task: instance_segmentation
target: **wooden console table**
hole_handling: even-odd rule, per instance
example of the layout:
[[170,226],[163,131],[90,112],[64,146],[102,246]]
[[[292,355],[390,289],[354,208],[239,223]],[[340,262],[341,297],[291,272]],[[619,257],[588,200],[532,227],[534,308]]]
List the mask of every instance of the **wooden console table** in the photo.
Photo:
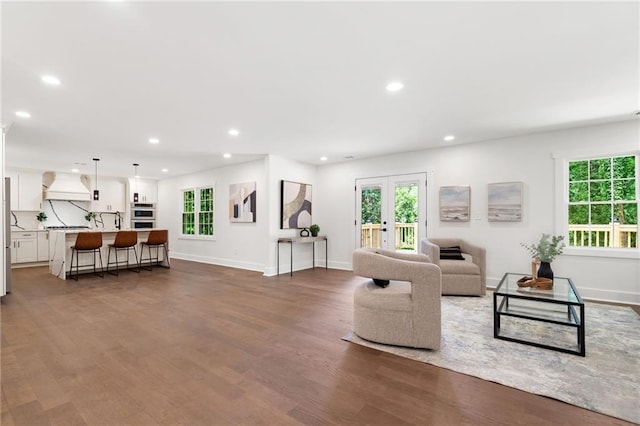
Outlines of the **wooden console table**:
[[279,260],[280,244],[284,243],[288,243],[290,246],[290,277],[293,273],[293,243],[312,243],[312,266],[315,267],[315,243],[319,241],[324,241],[325,245],[325,269],[328,269],[328,241],[326,236],[318,236],[316,237],[302,237],[280,238],[277,241],[277,275],[279,275]]

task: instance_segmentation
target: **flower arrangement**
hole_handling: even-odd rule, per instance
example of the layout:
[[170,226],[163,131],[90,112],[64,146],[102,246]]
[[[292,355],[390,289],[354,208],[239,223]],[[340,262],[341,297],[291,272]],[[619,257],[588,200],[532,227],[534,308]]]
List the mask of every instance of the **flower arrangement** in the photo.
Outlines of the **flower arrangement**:
[[313,224],[309,227],[310,233],[311,231],[312,236],[317,236],[318,233],[320,229],[319,225],[315,224]]
[[95,213],[91,212],[89,212],[84,216],[85,220],[90,221],[95,217]]
[[533,258],[539,258],[541,262],[546,262],[551,263],[555,257],[561,254],[565,245],[563,241],[565,236],[557,236],[543,233],[538,243],[529,245],[522,243],[520,244],[524,247],[531,253]]
[[47,215],[43,212],[40,212],[36,215],[36,219],[40,222],[42,222],[46,220],[47,219]]

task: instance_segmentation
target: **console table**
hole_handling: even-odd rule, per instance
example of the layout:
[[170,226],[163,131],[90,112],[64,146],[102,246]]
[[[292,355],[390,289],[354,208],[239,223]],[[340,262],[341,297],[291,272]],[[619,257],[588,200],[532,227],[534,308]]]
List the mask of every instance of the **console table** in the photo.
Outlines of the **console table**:
[[290,277],[293,273],[293,243],[311,243],[313,248],[312,251],[312,264],[315,268],[315,243],[319,241],[324,241],[325,245],[325,269],[328,269],[328,241],[326,236],[318,236],[316,237],[301,237],[279,238],[277,241],[277,275],[279,275],[279,267],[280,263],[279,260],[280,244],[285,243],[290,244]]

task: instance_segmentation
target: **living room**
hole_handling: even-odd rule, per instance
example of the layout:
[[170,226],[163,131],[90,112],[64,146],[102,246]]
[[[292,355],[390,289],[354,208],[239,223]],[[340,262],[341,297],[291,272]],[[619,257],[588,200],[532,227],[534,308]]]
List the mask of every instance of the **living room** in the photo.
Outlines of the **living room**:
[[[104,202],[106,180],[117,180],[125,188],[119,198],[127,206],[143,181],[155,189],[154,225],[169,231],[170,268],[121,272],[118,276],[81,274],[78,281],[59,279],[43,266],[13,268],[13,291],[2,298],[2,425],[63,424],[381,424],[632,424],[636,419],[634,392],[614,381],[618,374],[637,384],[638,320],[640,289],[637,207],[640,190],[640,12],[638,2],[121,2],[2,2],[2,99],[3,169],[88,176]],[[442,296],[442,350],[421,350],[431,356],[467,355],[446,366],[419,360],[364,344],[353,339],[355,289],[371,278],[353,274],[352,258],[360,243],[357,187],[361,180],[419,174],[421,181],[419,238],[459,237],[486,249],[486,297]],[[556,277],[570,277],[586,303],[586,357],[500,341],[492,335],[491,295],[506,273],[530,274],[532,254],[521,245],[537,242],[543,233],[564,236],[567,247],[552,263]],[[571,241],[569,162],[622,156],[635,158],[634,197],[623,201],[637,210],[628,219],[635,230],[629,247],[588,247]],[[300,238],[301,228],[283,229],[283,181],[309,185],[310,223],[318,224],[326,245],[277,243],[279,239]],[[494,374],[510,365],[525,383],[543,377],[559,393],[588,389],[590,399],[578,402],[461,371],[475,361]],[[490,218],[490,187],[502,183],[516,183],[521,189],[518,220],[495,221]],[[466,220],[442,220],[440,193],[446,187],[466,187],[470,194]],[[211,221],[197,234],[186,198],[204,188],[212,195]],[[249,220],[238,220],[232,188],[244,184],[256,191]],[[2,213],[12,225],[26,217],[36,225],[37,211]],[[64,202],[80,221],[89,213]],[[463,315],[451,316],[451,304],[463,305]],[[615,229],[621,218],[613,214],[605,226]],[[628,322],[606,313],[634,313]],[[472,309],[484,319],[469,324]],[[121,215],[127,228],[132,210]],[[460,346],[451,346],[454,327]],[[595,405],[603,401],[612,402],[607,410]],[[597,354],[604,363],[588,365]]]

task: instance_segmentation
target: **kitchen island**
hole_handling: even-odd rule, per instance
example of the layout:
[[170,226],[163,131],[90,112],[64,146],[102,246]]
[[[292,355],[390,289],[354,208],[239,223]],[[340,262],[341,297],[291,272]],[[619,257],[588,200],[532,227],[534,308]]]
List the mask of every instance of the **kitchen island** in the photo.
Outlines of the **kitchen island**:
[[[101,254],[105,272],[106,274],[107,261],[109,248],[108,245],[114,242],[118,229],[110,230],[91,229],[87,230],[71,229],[66,229],[62,230],[49,230],[49,272],[61,279],[65,280],[70,270],[72,252],[71,248],[75,243],[78,232],[102,232],[103,244],[101,250]],[[93,265],[87,266],[81,266],[93,262],[93,255],[90,253],[79,253],[79,273],[93,273]],[[154,229],[132,229],[138,233],[138,242],[136,249],[139,259],[141,255],[141,242],[146,242],[149,234]],[[164,258],[164,251],[160,248],[158,255],[161,266],[169,266],[168,260]],[[136,261],[134,255],[130,253],[129,266],[136,266]],[[145,259],[142,265],[147,265],[151,262],[147,259],[149,255],[148,248],[145,252]],[[122,251],[119,256],[120,262],[124,259]],[[155,257],[155,248],[152,248],[152,256]],[[98,269],[100,265],[100,261],[96,259]],[[115,264],[111,264],[110,269],[115,268]],[[112,261],[115,254],[115,250],[112,253]],[[74,262],[74,272],[75,270],[75,260]],[[126,266],[121,264],[121,268]]]

